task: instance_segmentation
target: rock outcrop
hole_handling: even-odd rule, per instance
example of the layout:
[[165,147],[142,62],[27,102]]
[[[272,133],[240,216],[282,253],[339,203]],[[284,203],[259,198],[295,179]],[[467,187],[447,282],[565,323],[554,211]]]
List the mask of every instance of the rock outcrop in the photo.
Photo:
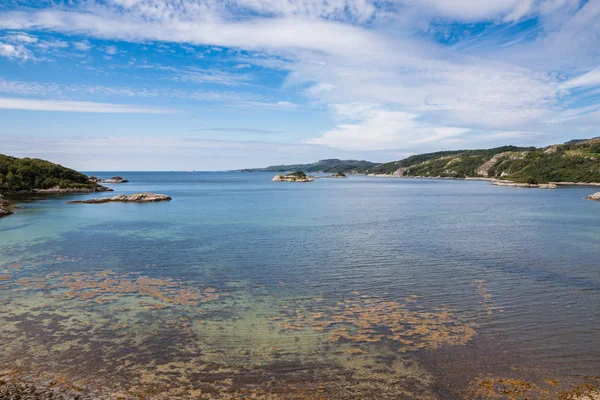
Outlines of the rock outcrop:
[[294,172],[286,175],[280,174],[276,175],[272,180],[272,181],[283,182],[313,182],[314,178],[306,175],[304,172]]
[[593,194],[592,194],[586,197],[587,200],[591,200],[600,201],[600,192],[598,192]]
[[127,202],[140,203],[154,202],[169,201],[173,199],[167,195],[144,192],[140,193],[128,195],[119,195],[111,197],[85,200],[81,200],[71,201],[67,204],[99,204],[111,202],[122,202],[129,203]]
[[329,176],[329,178],[342,179],[348,178],[347,177],[344,173],[338,172]]
[[[490,170],[503,160],[507,160],[512,161],[517,160],[524,159],[526,155],[526,152],[521,152],[507,151],[495,155],[485,162],[476,170],[476,175],[484,177],[489,177]],[[503,170],[502,174],[507,175]]]
[[3,198],[3,197],[0,193],[0,218],[6,216],[13,214],[13,212],[9,209],[10,203],[11,202],[9,202]]
[[406,172],[408,168],[406,167],[403,167],[399,168],[392,173],[392,176],[397,177],[404,177],[405,173]]

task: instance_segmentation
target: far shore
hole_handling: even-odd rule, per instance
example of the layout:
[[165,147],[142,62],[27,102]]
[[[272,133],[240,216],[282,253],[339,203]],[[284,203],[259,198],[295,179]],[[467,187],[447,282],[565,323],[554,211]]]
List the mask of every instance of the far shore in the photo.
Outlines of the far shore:
[[390,178],[399,179],[427,179],[450,180],[463,180],[486,181],[490,182],[499,186],[526,187],[540,187],[540,185],[545,185],[542,187],[559,186],[600,186],[600,182],[552,182],[537,184],[520,183],[512,181],[493,178],[481,177],[466,177],[462,178],[456,177],[445,177],[437,176],[439,177],[421,176],[403,176],[388,174],[365,174],[365,176],[372,177]]

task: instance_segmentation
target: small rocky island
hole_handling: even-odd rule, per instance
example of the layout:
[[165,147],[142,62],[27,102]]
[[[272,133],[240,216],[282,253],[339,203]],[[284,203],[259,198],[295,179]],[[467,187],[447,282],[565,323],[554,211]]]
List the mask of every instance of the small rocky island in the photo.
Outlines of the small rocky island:
[[340,179],[344,179],[348,177],[343,173],[341,172],[337,172],[328,177],[329,178]]
[[591,200],[600,201],[600,192],[598,192],[593,194],[592,194],[586,197],[586,200]]
[[105,180],[101,178],[93,177],[95,176],[90,176],[88,181],[95,183],[107,183],[111,184],[122,183],[126,183],[130,182],[126,179],[119,176],[115,176]]
[[127,203],[131,202],[136,203],[159,202],[164,201],[169,201],[173,199],[166,195],[161,194],[157,194],[146,192],[128,195],[119,195],[111,197],[91,199],[85,200],[77,200],[68,202],[68,204],[99,204],[111,202],[122,202]]
[[295,171],[297,172],[293,172],[286,175],[280,174],[276,175],[272,180],[273,181],[284,182],[313,182],[314,178],[310,176],[307,176],[304,172],[300,171]]

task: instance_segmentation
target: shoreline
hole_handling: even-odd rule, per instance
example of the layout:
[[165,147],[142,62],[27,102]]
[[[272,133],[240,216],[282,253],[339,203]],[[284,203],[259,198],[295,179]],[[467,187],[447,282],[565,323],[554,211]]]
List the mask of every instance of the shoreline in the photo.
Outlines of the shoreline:
[[36,189],[24,191],[8,192],[0,193],[0,218],[8,217],[15,214],[14,210],[20,208],[15,204],[15,200],[9,200],[4,197],[5,195],[9,196],[24,196],[40,194],[42,195],[49,194],[81,194],[92,193],[111,192],[115,190],[105,186],[99,185],[95,187],[65,188],[56,187],[47,189]]
[[497,186],[533,188],[555,188],[559,186],[583,186],[596,187],[600,186],[600,182],[551,182],[535,184],[523,183],[493,178],[481,177],[466,177],[462,178],[450,177],[443,177],[439,176],[435,177],[425,176],[402,176],[390,174],[364,174],[365,176],[370,177],[401,179],[423,179],[454,180],[487,181]]

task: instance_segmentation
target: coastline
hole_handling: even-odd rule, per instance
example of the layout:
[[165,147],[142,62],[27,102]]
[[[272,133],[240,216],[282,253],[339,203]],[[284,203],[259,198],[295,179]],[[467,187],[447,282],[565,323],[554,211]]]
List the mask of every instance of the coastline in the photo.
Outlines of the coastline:
[[47,194],[78,194],[89,193],[110,192],[115,191],[107,186],[98,185],[95,187],[63,188],[57,187],[46,189],[37,189],[22,191],[8,192],[0,193],[0,218],[6,217],[14,215],[14,210],[18,208],[13,201],[8,200],[4,198],[4,195],[15,195],[19,196],[24,195]]
[[427,179],[450,180],[464,180],[483,181],[487,181],[497,186],[499,186],[529,188],[556,188],[559,186],[586,186],[595,187],[600,186],[600,182],[552,182],[536,184],[522,183],[506,180],[502,180],[494,178],[480,177],[465,177],[463,178],[435,176],[437,177],[423,176],[404,176],[389,174],[364,174],[365,176],[372,177],[402,179]]

